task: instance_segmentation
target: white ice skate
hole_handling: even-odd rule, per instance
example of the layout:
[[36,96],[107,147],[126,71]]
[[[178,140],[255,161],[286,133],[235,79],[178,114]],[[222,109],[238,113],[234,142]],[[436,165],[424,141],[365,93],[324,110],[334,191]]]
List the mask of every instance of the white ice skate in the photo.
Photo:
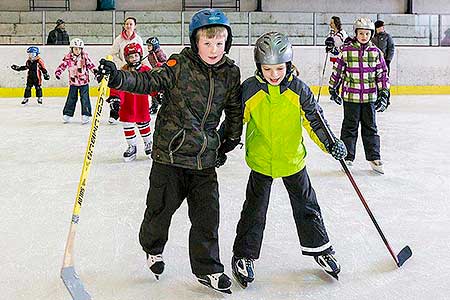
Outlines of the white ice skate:
[[90,116],[82,115],[81,122],[83,125],[86,124],[88,124],[90,121]]
[[325,254],[318,256],[314,256],[315,261],[322,267],[325,272],[337,280],[338,280],[338,275],[340,271],[340,265],[332,254]]
[[67,115],[63,115],[63,123],[65,124],[70,122],[72,118],[72,117]]
[[231,284],[232,286],[231,279],[224,273],[213,273],[215,274],[203,275],[196,275],[199,282],[204,285],[217,291],[228,294],[231,294]]
[[149,158],[150,158],[152,151],[152,143],[151,141],[147,143],[144,142],[144,151],[147,156],[149,156]]
[[136,145],[129,145],[127,149],[123,154],[123,158],[125,162],[129,162],[135,160],[136,158],[137,153],[137,149]]
[[384,174],[383,163],[381,160],[375,160],[373,161],[369,161],[370,167],[371,165],[372,170],[380,174]]

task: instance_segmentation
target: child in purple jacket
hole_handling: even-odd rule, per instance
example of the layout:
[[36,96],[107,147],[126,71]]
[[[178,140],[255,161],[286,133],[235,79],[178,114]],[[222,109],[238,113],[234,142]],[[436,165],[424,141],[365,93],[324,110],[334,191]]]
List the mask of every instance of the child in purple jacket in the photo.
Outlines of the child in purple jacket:
[[[390,85],[387,73],[387,67],[381,51],[370,42],[374,34],[375,28],[374,24],[369,18],[360,18],[353,23],[355,38],[351,43],[344,45],[334,65],[329,84],[329,90],[332,100],[344,107],[344,118],[342,124],[340,139],[345,143],[348,153],[345,159],[347,165],[351,167],[355,158],[356,145],[359,123],[361,123],[361,135],[365,152],[365,156],[372,169],[378,173],[384,174],[383,165],[380,154],[380,138],[377,132],[376,117],[376,112],[382,112],[388,107],[390,94],[389,89]],[[340,95],[338,90],[340,85],[342,89]]]

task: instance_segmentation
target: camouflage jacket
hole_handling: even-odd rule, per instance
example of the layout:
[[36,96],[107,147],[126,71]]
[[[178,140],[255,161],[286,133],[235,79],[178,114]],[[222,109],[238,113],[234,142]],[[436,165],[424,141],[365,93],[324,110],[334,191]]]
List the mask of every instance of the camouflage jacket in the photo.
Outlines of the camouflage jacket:
[[142,73],[122,71],[118,71],[118,86],[110,86],[110,87],[135,93],[148,94],[154,91],[164,91],[164,100],[157,116],[154,132],[152,158],[159,163],[168,164],[191,169],[203,169],[213,167],[217,156],[217,151],[221,142],[217,130],[223,111],[225,112],[224,127],[224,138],[237,138],[241,136],[243,124],[242,120],[243,114],[241,98],[240,77],[239,69],[232,60],[225,56],[220,62],[213,66],[205,64],[196,53],[189,48],[184,48],[181,53],[172,55],[163,67]]

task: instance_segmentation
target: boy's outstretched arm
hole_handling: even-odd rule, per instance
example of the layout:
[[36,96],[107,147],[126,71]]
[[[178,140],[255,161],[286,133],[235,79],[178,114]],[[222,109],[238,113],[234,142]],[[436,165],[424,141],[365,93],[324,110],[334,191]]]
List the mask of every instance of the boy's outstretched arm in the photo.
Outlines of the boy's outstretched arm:
[[101,59],[99,63],[98,71],[96,76],[99,83],[105,75],[110,75],[108,87],[137,94],[149,94],[154,91],[166,90],[172,88],[176,79],[176,72],[179,64],[175,64],[174,66],[170,67],[166,65],[154,70],[143,72],[133,72],[118,70],[114,62],[103,59]]

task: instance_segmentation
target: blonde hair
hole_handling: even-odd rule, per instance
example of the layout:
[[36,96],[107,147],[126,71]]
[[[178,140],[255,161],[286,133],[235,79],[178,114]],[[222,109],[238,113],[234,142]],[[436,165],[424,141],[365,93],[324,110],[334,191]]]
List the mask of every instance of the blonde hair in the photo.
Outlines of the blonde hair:
[[205,36],[206,38],[223,37],[227,40],[228,35],[228,31],[226,27],[222,26],[210,26],[212,27],[201,28],[197,31],[195,39],[196,43],[198,43],[200,36]]

